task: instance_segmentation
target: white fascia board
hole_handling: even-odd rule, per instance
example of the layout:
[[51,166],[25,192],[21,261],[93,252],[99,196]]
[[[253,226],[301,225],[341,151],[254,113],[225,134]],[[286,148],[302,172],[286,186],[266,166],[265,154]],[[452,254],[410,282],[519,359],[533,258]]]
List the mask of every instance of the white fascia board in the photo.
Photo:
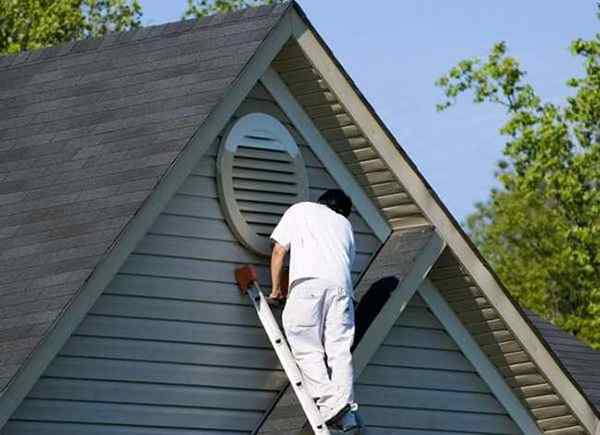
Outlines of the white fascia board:
[[298,130],[330,173],[332,177],[344,190],[352,200],[353,204],[374,232],[381,242],[385,241],[391,232],[391,228],[379,209],[367,195],[340,158],[330,146],[312,121],[310,117],[296,100],[278,74],[273,68],[269,68],[262,77],[261,81],[274,98],[290,120]]
[[432,283],[428,279],[423,282],[418,291],[427,304],[466,357],[471,363],[515,422],[526,435],[543,435],[530,413],[516,396],[493,364],[484,353],[446,301]]
[[431,269],[445,248],[445,243],[434,231],[429,241],[415,261],[410,272],[397,289],[393,291],[389,299],[369,327],[353,353],[353,363],[356,380],[357,379],[381,345],[419,287],[425,279]]
[[83,288],[43,342],[34,352],[22,369],[0,397],[0,429],[4,425],[60,350],[136,246],[216,138],[232,115],[257,82],[292,35],[290,7],[288,9],[244,68],[225,96],[199,127],[173,165],[144,203],[138,212],[127,225],[114,248],[94,271]]
[[468,238],[428,186],[412,162],[397,146],[392,136],[375,116],[313,32],[304,20],[294,11],[292,21],[294,36],[304,53],[323,78],[359,128],[368,139],[396,177],[442,237],[467,271],[477,283],[490,302],[500,314],[524,349],[528,352],[541,370],[563,398],[589,433],[595,433],[598,422],[596,414],[587,400],[564,372],[506,293],[498,280],[481,257],[477,255],[476,248],[468,242]]

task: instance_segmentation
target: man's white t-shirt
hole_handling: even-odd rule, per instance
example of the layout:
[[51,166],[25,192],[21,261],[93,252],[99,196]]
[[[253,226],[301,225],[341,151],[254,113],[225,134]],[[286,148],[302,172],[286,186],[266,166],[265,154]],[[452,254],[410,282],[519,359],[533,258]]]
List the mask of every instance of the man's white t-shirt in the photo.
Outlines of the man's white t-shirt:
[[354,236],[351,224],[347,218],[324,205],[312,202],[301,202],[291,206],[284,214],[271,235],[271,239],[291,251],[289,285],[299,278],[322,278],[342,287],[352,294],[353,290],[350,270],[355,258]]

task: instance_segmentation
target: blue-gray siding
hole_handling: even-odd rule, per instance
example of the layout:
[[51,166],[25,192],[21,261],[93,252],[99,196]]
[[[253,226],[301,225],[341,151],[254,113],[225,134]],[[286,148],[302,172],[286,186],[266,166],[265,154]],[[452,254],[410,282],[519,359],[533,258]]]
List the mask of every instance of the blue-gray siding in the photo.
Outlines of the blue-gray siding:
[[521,434],[520,430],[506,412],[442,326],[427,307],[424,301],[416,294],[400,317],[382,345],[364,371],[356,384],[356,394],[361,407],[361,413],[368,426],[364,435],[446,435],[467,434]]
[[[49,435],[92,434],[154,434],[158,433],[208,435],[250,434],[286,380],[249,303],[240,295],[233,278],[234,267],[247,262],[257,264],[261,282],[268,284],[268,259],[253,255],[238,243],[225,222],[218,202],[215,175],[215,157],[219,146],[215,143],[190,176],[97,302],[1,433],[7,435],[42,433]],[[357,213],[351,217],[355,226],[358,253],[353,272],[355,279],[380,243]],[[335,182],[297,133],[308,169],[312,199]],[[264,110],[288,122],[263,89],[258,86],[237,113]]]

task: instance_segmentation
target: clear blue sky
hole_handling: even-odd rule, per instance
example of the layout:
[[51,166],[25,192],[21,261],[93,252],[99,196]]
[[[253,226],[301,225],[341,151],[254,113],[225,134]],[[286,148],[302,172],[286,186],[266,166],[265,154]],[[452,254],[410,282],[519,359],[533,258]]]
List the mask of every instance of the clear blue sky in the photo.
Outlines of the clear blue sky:
[[[494,174],[496,161],[502,156],[503,140],[497,131],[504,119],[502,111],[489,106],[476,107],[466,98],[448,112],[437,113],[434,106],[442,97],[441,90],[434,86],[434,81],[460,59],[472,56],[484,56],[495,41],[505,40],[512,54],[518,58],[529,73],[528,79],[543,97],[558,102],[566,95],[565,79],[581,73],[580,63],[568,52],[569,42],[577,37],[589,37],[600,30],[600,23],[596,18],[595,0],[560,1],[536,0],[505,0],[498,2],[475,0],[446,1],[442,0],[361,1],[325,0],[299,0],[300,4],[312,22],[376,110],[455,216],[461,220],[472,211],[474,202],[487,198],[490,188],[495,185]],[[187,0],[141,0],[146,25],[179,20]]]

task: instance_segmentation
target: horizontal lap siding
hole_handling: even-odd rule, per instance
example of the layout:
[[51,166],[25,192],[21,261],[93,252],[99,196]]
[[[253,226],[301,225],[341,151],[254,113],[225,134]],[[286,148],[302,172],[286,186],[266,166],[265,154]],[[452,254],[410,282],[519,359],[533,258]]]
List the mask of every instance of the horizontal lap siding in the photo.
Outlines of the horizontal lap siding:
[[368,435],[400,435],[417,433],[421,435],[468,434],[521,434],[517,427],[449,335],[427,307],[420,297],[415,296],[398,320],[379,349],[363,372],[356,386],[356,393],[367,428],[364,432]]
[[[48,434],[115,434],[138,435],[146,434],[209,435],[249,434],[272,403],[277,393],[288,382],[249,302],[239,294],[233,275],[234,269],[242,263],[256,264],[261,284],[269,288],[268,258],[257,256],[243,247],[231,232],[220,210],[215,177],[218,140],[195,169],[124,265],[4,429],[1,435]],[[310,195],[313,200],[326,189],[337,186],[330,175],[296,131],[292,130],[301,148],[307,167],[310,183]],[[363,219],[355,211],[351,218],[356,232],[357,258],[351,274],[356,279],[380,243]],[[278,117],[294,129],[263,89],[257,87],[240,108],[237,115],[262,110]]]

